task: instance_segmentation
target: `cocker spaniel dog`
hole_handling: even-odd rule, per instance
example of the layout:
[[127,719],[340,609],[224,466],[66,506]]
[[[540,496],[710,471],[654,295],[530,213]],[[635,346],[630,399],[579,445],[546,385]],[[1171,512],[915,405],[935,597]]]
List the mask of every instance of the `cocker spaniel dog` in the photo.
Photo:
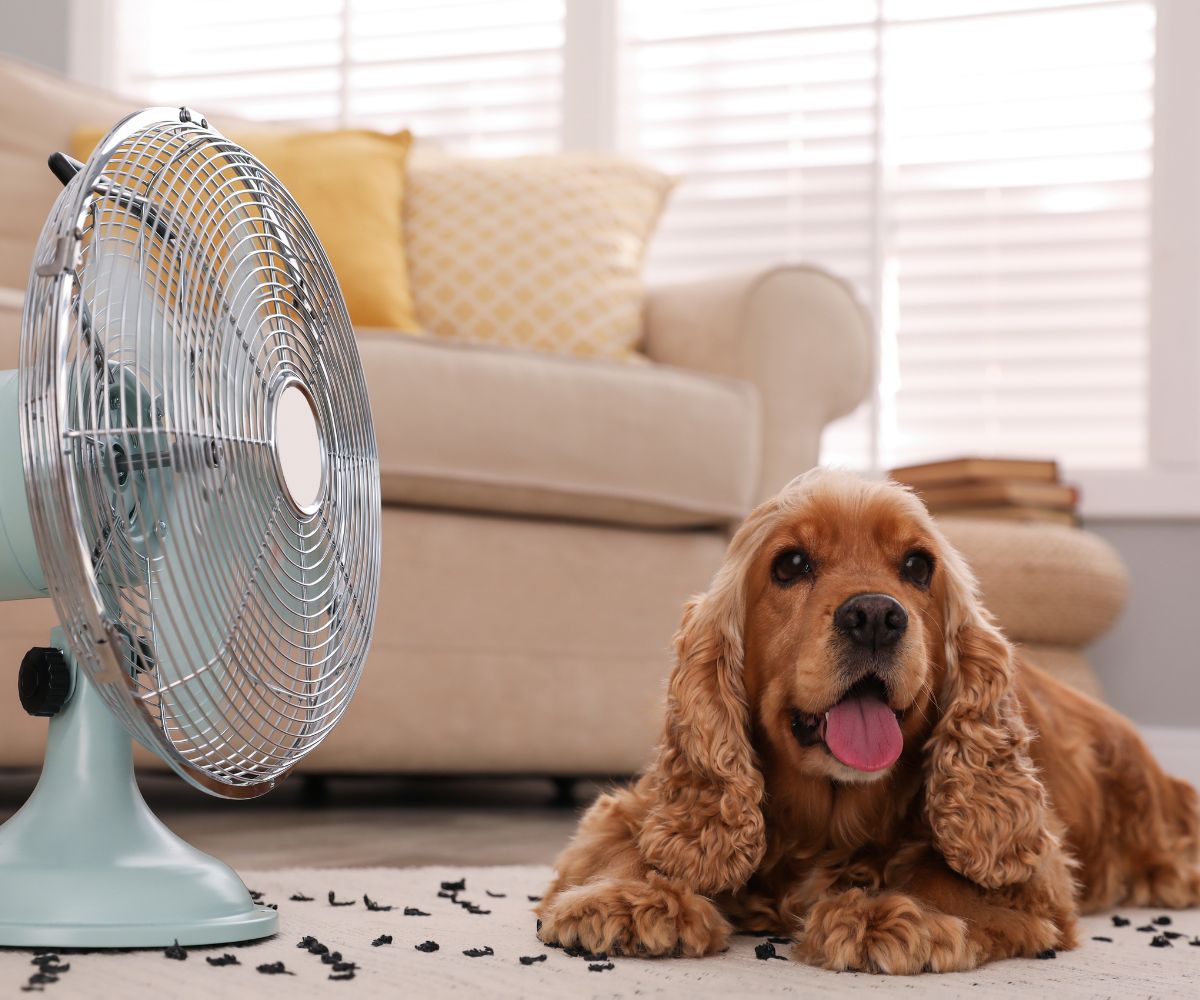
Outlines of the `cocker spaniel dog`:
[[1023,661],[981,606],[973,576],[914,495],[894,484],[870,483],[844,473],[810,472],[754,511],[736,534],[709,591],[686,605],[669,684],[664,732],[654,765],[631,787],[601,796],[583,818],[537,911],[542,941],[628,955],[704,955],[722,950],[733,929],[794,935],[797,958],[829,969],[897,973],[967,970],[991,960],[1076,946],[1078,913],[1119,904],[1179,908],[1200,903],[1197,796],[1191,787],[1164,774],[1128,721]]

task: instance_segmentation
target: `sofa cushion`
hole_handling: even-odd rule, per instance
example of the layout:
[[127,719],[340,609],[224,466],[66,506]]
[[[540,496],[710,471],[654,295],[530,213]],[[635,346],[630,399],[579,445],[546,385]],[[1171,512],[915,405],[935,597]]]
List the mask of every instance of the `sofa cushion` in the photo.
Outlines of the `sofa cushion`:
[[1128,585],[1127,573],[1119,555],[1106,541],[1087,531],[1055,524],[1023,523],[945,516],[937,518],[949,541],[963,554],[978,578],[984,602],[1009,638],[1016,642],[1080,648],[1098,638],[1111,626],[1124,606]]
[[659,365],[579,360],[534,352],[443,342],[367,330],[359,336],[379,445],[384,502],[651,526],[686,527],[729,524],[749,512],[758,475],[759,415],[757,392],[746,382],[685,372]]
[[552,353],[620,359],[631,358],[641,333],[643,253],[671,187],[671,178],[647,167],[608,156],[577,153],[508,159],[458,158],[422,150],[419,142],[409,165],[404,227],[418,319],[425,328],[446,339],[523,347]]

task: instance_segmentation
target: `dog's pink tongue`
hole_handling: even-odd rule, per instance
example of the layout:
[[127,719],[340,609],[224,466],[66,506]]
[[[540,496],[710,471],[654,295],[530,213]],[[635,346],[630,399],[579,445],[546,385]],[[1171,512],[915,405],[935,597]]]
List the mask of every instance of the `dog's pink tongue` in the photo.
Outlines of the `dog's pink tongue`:
[[888,767],[897,760],[903,750],[903,740],[898,721],[893,711],[875,694],[870,693],[845,698],[830,710],[826,715],[825,743],[839,761],[860,771],[877,771]]

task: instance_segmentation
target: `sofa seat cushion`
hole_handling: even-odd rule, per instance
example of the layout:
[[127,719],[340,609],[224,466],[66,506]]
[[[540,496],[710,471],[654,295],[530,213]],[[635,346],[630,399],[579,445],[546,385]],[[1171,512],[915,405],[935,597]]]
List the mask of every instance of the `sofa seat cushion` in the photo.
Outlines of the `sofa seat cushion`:
[[949,541],[959,549],[977,576],[984,602],[1008,637],[1016,642],[1079,648],[1095,640],[1112,625],[1124,606],[1128,585],[1127,573],[1119,554],[1100,537],[1077,528],[1041,523],[1018,523],[946,516],[937,518]]
[[746,382],[685,372],[664,366],[566,358],[534,352],[427,340],[389,332],[359,331],[359,346],[367,378],[379,447],[383,502],[659,527],[692,527],[730,524],[749,511],[758,475],[759,407],[756,391]]

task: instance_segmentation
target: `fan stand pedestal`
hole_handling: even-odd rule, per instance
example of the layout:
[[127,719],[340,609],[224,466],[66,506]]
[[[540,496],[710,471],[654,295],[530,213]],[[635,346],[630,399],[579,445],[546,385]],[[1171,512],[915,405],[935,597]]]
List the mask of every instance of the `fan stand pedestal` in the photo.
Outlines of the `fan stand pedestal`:
[[[254,902],[242,881],[228,866],[188,845],[163,825],[147,806],[134,779],[131,740],[92,685],[79,678],[72,663],[72,692],[63,709],[51,719],[43,770],[34,792],[19,812],[0,828],[0,946],[35,947],[136,948],[229,943],[268,937],[278,931],[278,912]],[[62,635],[56,630],[54,645],[65,647]]]

